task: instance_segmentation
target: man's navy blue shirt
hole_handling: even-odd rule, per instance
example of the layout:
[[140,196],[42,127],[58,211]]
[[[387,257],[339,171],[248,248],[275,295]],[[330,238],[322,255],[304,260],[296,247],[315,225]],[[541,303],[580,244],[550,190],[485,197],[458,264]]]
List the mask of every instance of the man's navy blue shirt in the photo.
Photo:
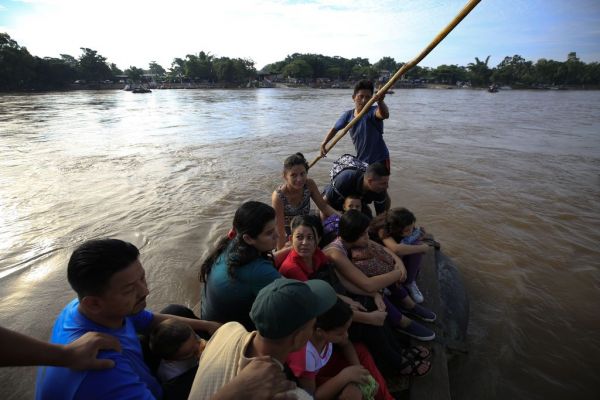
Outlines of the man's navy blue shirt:
[[[383,138],[383,120],[376,117],[377,106],[372,106],[369,110],[349,131],[356,151],[356,155],[358,159],[369,164],[377,162],[383,162],[389,159],[389,152],[386,144]],[[337,131],[344,129],[347,124],[354,118],[354,109],[343,113],[334,126]]]
[[357,195],[362,197],[363,212],[370,216],[371,214],[367,204],[374,203],[376,213],[379,214],[385,211],[386,196],[386,192],[378,193],[370,191],[363,192],[364,172],[354,169],[347,169],[342,171],[333,179],[331,183],[325,186],[323,193],[326,197],[328,203],[335,209],[339,211],[343,211],[343,203],[346,196],[353,195]]

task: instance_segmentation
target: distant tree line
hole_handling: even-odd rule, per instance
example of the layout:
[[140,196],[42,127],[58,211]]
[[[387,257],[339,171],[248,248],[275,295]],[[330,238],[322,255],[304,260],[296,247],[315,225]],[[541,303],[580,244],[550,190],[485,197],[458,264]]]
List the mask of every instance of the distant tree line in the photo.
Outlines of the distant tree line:
[[[81,48],[82,53],[78,58],[62,53],[59,58],[33,56],[6,33],[0,33],[0,90],[45,90],[65,88],[77,81],[92,83],[117,81],[118,77],[123,77],[132,82],[143,82],[151,79],[163,82],[207,82],[239,84],[256,79],[258,75],[269,75],[284,79],[290,78],[309,83],[319,79],[328,79],[332,81],[353,81],[364,78],[380,79],[384,70],[392,74],[404,64],[386,56],[372,65],[366,57],[348,59],[337,56],[331,57],[318,54],[293,54],[280,61],[265,66],[261,71],[257,72],[252,60],[238,58],[216,57],[203,51],[180,58],[175,58],[168,70],[152,60],[146,70],[133,66],[123,71],[96,51],[88,48]],[[542,59],[534,63],[518,55],[506,57],[495,67],[488,66],[489,56],[483,61],[477,58],[466,66],[443,65],[433,68],[416,66],[405,74],[404,79],[446,84],[469,83],[473,86],[486,86],[492,83],[517,87],[562,86],[598,87],[600,83],[600,66],[598,62],[584,63],[573,52],[568,54],[566,62]]]
[[[476,57],[473,62],[466,66],[450,65],[441,65],[434,68],[416,66],[405,74],[404,79],[415,80],[424,80],[428,82],[454,85],[461,82],[481,87],[494,83],[519,87],[554,86],[568,85],[573,86],[579,85],[598,86],[600,82],[600,64],[596,62],[586,64],[578,59],[575,52],[570,52],[564,62],[542,59],[534,63],[518,55],[504,58],[497,66],[492,68],[488,66],[489,56],[483,61]],[[313,80],[320,78],[344,81],[354,81],[362,78],[375,79],[381,76],[382,69],[393,74],[405,64],[390,57],[384,57],[371,65],[367,59],[361,58],[346,59],[341,57],[332,57],[315,54],[296,54],[289,56],[284,60],[269,64],[263,68],[263,72],[278,73],[285,77]]]
[[197,82],[204,81],[211,82],[242,83],[256,78],[256,71],[253,61],[244,59],[223,57],[218,58],[202,51],[197,55],[189,54],[184,58],[175,58],[168,71],[152,60],[147,70],[132,66],[122,72],[114,63],[108,63],[106,58],[89,48],[81,48],[82,53],[78,58],[62,53],[59,58],[32,56],[26,48],[21,46],[6,33],[0,33],[0,91],[15,90],[45,90],[66,88],[77,81],[89,83],[116,82],[118,77],[123,77],[132,82],[142,82],[154,79],[161,81],[184,82],[192,81]]

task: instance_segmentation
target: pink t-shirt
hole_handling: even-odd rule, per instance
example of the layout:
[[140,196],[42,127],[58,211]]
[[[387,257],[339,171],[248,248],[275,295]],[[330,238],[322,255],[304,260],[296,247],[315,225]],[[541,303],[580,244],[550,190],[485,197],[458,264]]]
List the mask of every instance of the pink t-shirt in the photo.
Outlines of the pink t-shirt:
[[325,366],[331,357],[333,349],[332,342],[326,345],[321,353],[316,349],[309,340],[304,348],[289,354],[287,360],[287,364],[297,378],[307,378],[314,379],[316,376],[319,370]]

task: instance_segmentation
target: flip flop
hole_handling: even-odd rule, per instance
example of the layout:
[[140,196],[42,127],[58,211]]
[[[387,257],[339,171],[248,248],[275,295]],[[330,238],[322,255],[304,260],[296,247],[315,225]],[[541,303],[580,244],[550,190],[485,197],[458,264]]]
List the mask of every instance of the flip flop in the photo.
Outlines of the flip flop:
[[424,360],[415,360],[406,358],[406,361],[401,364],[399,368],[400,370],[404,370],[405,368],[410,367],[411,368],[410,372],[404,373],[400,372],[401,377],[402,376],[417,377],[421,377],[427,375],[431,371],[432,367],[431,361],[429,365],[425,372],[419,373],[418,367],[426,361]]
[[402,349],[401,353],[405,358],[409,358],[420,361],[429,359],[432,355],[431,351],[425,347],[416,345],[418,346],[411,346],[407,348]]

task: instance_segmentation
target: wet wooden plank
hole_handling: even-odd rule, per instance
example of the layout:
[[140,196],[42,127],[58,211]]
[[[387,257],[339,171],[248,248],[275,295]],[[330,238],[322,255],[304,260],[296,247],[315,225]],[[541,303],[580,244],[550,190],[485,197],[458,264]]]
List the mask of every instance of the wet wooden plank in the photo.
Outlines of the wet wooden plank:
[[[444,332],[442,324],[439,322],[442,318],[443,309],[441,301],[439,284],[435,256],[435,250],[431,247],[424,255],[418,280],[418,285],[424,295],[425,301],[423,305],[429,308],[437,314],[438,321],[432,323],[426,323],[436,334],[436,339],[429,343],[433,354],[431,371],[424,377],[411,378],[409,393],[410,400],[426,400],[430,399],[441,400],[451,400],[447,359],[445,347]],[[416,340],[411,340],[411,344],[415,345],[424,343]]]

